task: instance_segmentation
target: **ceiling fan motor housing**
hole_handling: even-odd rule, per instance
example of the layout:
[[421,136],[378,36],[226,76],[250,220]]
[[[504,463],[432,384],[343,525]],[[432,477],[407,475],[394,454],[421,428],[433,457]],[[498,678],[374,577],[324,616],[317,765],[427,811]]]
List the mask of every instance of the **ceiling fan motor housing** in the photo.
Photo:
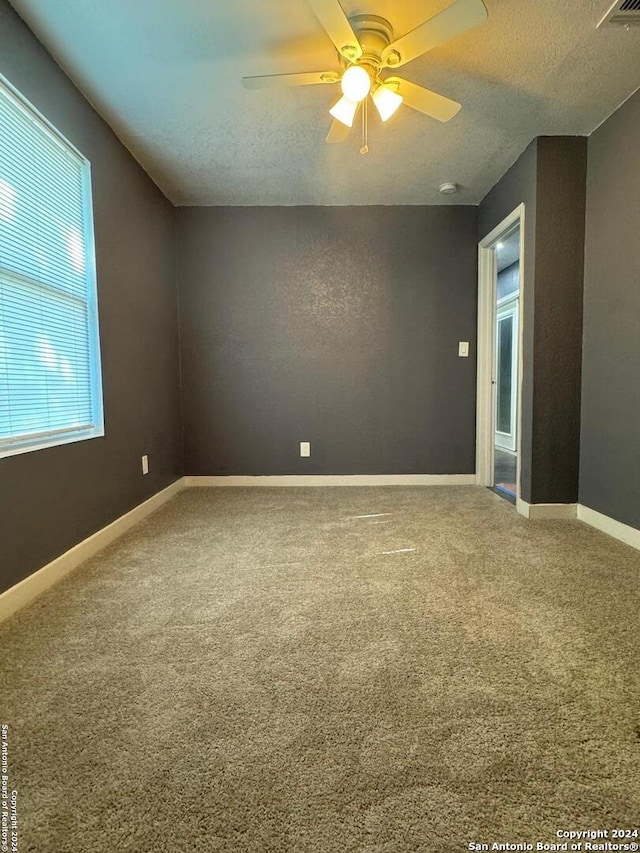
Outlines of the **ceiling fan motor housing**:
[[369,14],[363,14],[352,17],[349,21],[355,32],[362,48],[362,55],[357,64],[372,66],[375,72],[380,68],[382,52],[393,40],[393,31],[389,22],[381,17]]

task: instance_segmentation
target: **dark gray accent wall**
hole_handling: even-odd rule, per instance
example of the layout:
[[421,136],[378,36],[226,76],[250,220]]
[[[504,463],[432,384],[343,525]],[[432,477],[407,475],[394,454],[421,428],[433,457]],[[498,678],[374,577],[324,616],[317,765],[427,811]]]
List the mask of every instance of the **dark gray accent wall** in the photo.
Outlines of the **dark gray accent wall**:
[[580,503],[624,523],[640,529],[640,247],[640,171],[637,166],[637,153],[640,149],[640,93],[636,93],[589,139],[585,267],[584,339],[583,359]]
[[[6,589],[175,480],[182,473],[175,269],[174,209],[5,1],[0,0],[0,72],[90,160],[92,165],[106,436],[101,438],[0,459],[0,589]],[[142,477],[140,459],[144,452],[150,456],[150,475]]]
[[525,202],[525,254],[523,263],[524,353],[521,482],[521,496],[529,503],[575,503],[578,497],[580,430],[580,395],[584,237],[587,140],[581,137],[541,137],[536,139],[481,204],[479,235],[484,237],[521,202]]
[[576,503],[578,498],[579,470],[583,294],[587,143],[585,137],[540,137],[538,141],[534,339],[533,437],[531,490],[533,503]]
[[[473,473],[475,469],[475,347],[477,295],[477,208],[427,207],[182,208],[178,210],[179,281],[185,468],[188,475],[400,473]],[[471,341],[471,358],[458,358],[458,341]],[[312,458],[300,459],[298,442],[311,441]]]

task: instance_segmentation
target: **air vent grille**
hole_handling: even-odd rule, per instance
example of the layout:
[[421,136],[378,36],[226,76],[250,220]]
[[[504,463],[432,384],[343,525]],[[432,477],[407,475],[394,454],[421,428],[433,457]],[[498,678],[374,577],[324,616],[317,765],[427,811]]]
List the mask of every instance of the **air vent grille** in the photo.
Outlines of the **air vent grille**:
[[601,27],[607,25],[620,26],[627,27],[631,25],[640,25],[640,0],[617,0],[610,8],[596,27]]

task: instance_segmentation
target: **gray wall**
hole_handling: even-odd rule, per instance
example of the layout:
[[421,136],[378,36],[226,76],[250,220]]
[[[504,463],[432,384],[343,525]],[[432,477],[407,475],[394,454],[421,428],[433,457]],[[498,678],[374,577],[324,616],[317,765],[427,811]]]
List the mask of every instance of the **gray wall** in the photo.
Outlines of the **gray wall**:
[[640,93],[636,93],[589,139],[586,241],[580,502],[625,524],[640,528],[640,247],[640,171],[637,166],[637,153],[640,149]]
[[[477,286],[477,208],[445,207],[182,208],[178,210],[179,288],[186,473],[192,475],[318,473],[473,473],[475,466],[475,350]],[[312,458],[299,458],[298,441],[312,441]],[[471,358],[457,357],[459,340],[471,341]]]
[[586,139],[579,137],[541,137],[537,138],[480,205],[479,236],[484,237],[521,202],[525,203],[525,253],[523,265],[524,357],[521,479],[521,496],[530,503],[574,503],[578,497],[579,464],[580,384],[582,333],[582,310],[586,168]]
[[[104,437],[0,460],[0,589],[7,588],[176,479],[182,473],[175,275],[174,209],[7,4],[0,0],[0,70],[92,163],[106,433]],[[141,476],[140,455],[149,453],[151,470],[147,477]]]
[[540,137],[538,143],[534,333],[534,408],[532,460],[532,502],[537,503],[576,503],[578,498],[579,467],[583,295],[587,142],[584,137]]

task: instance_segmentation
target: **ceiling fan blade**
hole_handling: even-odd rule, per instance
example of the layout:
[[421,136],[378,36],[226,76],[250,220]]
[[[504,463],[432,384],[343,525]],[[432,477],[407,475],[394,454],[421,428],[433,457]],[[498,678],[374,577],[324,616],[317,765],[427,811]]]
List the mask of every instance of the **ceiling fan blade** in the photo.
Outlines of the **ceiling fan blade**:
[[338,0],[309,0],[310,5],[316,16],[324,28],[337,49],[348,61],[352,62],[360,58],[362,54],[362,48]]
[[332,71],[330,72],[308,72],[289,74],[244,77],[241,82],[245,88],[253,90],[260,89],[276,89],[294,86],[300,86],[337,83],[340,79],[340,74]]
[[487,10],[482,0],[458,0],[450,6],[387,47],[382,54],[382,62],[390,67],[399,67],[441,44],[483,22],[488,16]]
[[403,97],[405,105],[442,122],[448,122],[462,109],[460,104],[452,100],[404,79],[397,77],[389,77],[384,80],[384,84],[393,87],[397,93]]
[[335,144],[344,142],[348,139],[352,132],[353,128],[345,125],[336,119],[334,119],[326,139],[326,143],[331,144]]

